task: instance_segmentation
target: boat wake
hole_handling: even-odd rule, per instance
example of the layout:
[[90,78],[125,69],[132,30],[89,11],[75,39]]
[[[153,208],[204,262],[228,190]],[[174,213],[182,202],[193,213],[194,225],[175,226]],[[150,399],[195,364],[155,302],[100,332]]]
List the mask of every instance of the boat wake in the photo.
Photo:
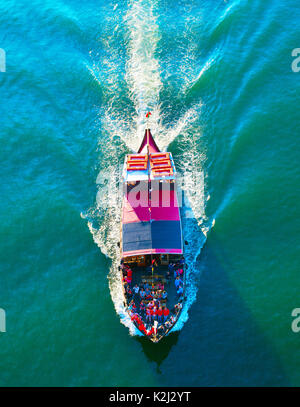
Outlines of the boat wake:
[[[197,260],[211,225],[205,215],[206,197],[204,165],[205,150],[202,144],[200,119],[201,113],[201,102],[183,108],[180,117],[171,122],[164,113],[161,105],[172,104],[180,94],[166,100],[161,97],[164,88],[160,59],[160,42],[161,36],[158,22],[159,10],[159,1],[147,0],[131,0],[129,4],[127,13],[124,18],[122,11],[115,5],[108,14],[103,35],[100,39],[101,45],[101,54],[94,51],[89,52],[93,63],[88,68],[102,90],[102,101],[95,127],[99,134],[99,174],[97,179],[98,191],[95,205],[82,215],[87,221],[94,240],[104,254],[113,261],[108,277],[111,296],[116,310],[123,324],[127,326],[132,335],[142,335],[132,323],[124,308],[121,279],[118,269],[120,257],[118,243],[120,239],[121,196],[120,191],[120,167],[126,153],[137,150],[146,125],[145,114],[149,109],[152,113],[149,126],[160,149],[165,150],[173,142],[177,151],[174,155],[176,167],[184,182],[182,186],[184,201],[182,221],[184,239],[189,242],[185,249],[185,256],[188,267],[186,282],[187,300],[174,330],[180,330],[188,318],[188,311],[196,298],[201,268]],[[191,66],[190,47],[188,47],[189,56],[183,60],[189,65],[189,70],[182,63],[182,82],[187,84],[186,72],[190,72]]]

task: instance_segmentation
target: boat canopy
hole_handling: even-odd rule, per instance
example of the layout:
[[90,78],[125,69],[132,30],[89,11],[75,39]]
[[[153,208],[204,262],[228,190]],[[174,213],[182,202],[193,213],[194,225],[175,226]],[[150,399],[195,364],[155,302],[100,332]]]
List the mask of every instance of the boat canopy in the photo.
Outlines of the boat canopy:
[[123,200],[122,229],[122,257],[146,254],[160,254],[164,253],[175,254],[183,254],[181,222],[175,186],[175,167],[171,153],[167,152],[160,152],[152,136],[151,131],[147,129],[137,154],[128,154],[125,161],[123,176],[126,185]]
[[178,254],[182,254],[182,240],[181,225],[179,209],[176,193],[174,190],[165,191],[159,190],[151,192],[151,202],[148,198],[148,194],[140,194],[139,201],[136,200],[135,194],[130,194],[124,195],[123,201],[122,232],[122,249],[123,257],[142,254],[169,253]]

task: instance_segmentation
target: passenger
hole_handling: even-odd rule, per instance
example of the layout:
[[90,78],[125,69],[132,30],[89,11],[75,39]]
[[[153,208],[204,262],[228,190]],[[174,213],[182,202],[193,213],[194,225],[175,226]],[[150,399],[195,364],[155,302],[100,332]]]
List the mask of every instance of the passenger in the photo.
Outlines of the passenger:
[[131,300],[132,296],[133,295],[129,285],[127,285],[126,290],[126,292],[130,300]]
[[167,283],[169,283],[171,279],[171,274],[169,270],[166,272],[166,275]]
[[130,311],[135,312],[136,308],[136,306],[133,300],[130,302],[130,303],[129,307],[128,307]]
[[156,321],[157,316],[156,313],[157,309],[155,305],[152,309],[151,307],[151,314],[153,322],[155,319]]
[[175,286],[177,290],[178,288],[182,283],[182,280],[177,276],[175,280]]
[[179,274],[179,276],[182,276],[184,272],[184,270],[182,268],[178,270]]
[[142,323],[140,316],[136,313],[131,316],[131,320],[135,322],[139,325],[140,325],[141,321]]
[[141,288],[140,291],[140,298],[143,299],[145,298],[146,294],[143,288]]
[[151,323],[152,319],[151,308],[147,307],[146,310],[146,322]]
[[173,263],[169,263],[168,268],[168,269],[170,272],[174,271],[174,264]]
[[147,336],[151,336],[155,334],[155,330],[153,326],[152,326],[150,330],[147,332]]
[[180,297],[183,293],[183,288],[180,284],[177,290],[177,296],[179,296]]
[[139,287],[136,283],[135,286],[133,288],[134,296],[137,297],[139,293]]
[[172,315],[171,314],[170,321],[172,325],[176,322],[176,318]]
[[164,322],[165,324],[167,320],[170,313],[169,309],[166,307],[163,309]]
[[161,281],[158,285],[158,289],[163,291],[164,289],[164,285]]
[[150,288],[148,283],[147,280],[144,284],[144,288],[146,291],[147,287],[149,289]]
[[182,310],[182,305],[180,301],[177,305],[176,303],[174,307],[175,312],[180,312],[181,308]]
[[142,316],[144,316],[146,307],[144,302],[143,299],[140,303],[140,307],[139,305],[140,311]]
[[158,323],[162,323],[162,321],[163,311],[161,305],[156,311],[156,314]]
[[147,331],[145,326],[143,322],[141,321],[140,325],[138,326],[139,330],[145,334],[146,335],[147,335]]
[[166,291],[163,291],[161,295],[161,298],[164,300],[166,300],[168,295]]
[[153,268],[154,267],[157,267],[157,263],[156,259],[153,259],[151,264]]

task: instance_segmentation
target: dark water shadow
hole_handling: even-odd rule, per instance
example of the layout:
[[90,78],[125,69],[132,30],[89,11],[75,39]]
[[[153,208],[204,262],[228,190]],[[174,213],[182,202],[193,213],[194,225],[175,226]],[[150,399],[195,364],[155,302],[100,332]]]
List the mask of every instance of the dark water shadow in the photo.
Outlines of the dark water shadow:
[[[186,197],[184,200],[185,204],[181,211],[185,214],[183,225],[185,231],[184,236],[185,254],[184,252],[187,268],[194,260],[195,250],[200,251],[206,240],[206,237],[199,226],[197,220],[193,217],[191,215],[190,205]],[[154,343],[143,337],[135,338],[142,346],[143,351],[149,360],[157,364],[157,373],[161,373],[160,367],[162,363],[168,356],[173,347],[177,344],[181,331],[171,332],[158,343]],[[188,212],[189,216],[186,216]]]
[[148,339],[144,337],[139,337],[135,339],[141,344],[144,353],[149,360],[155,362],[157,366],[157,373],[162,373],[160,369],[160,365],[167,357],[173,346],[177,344],[180,332],[176,331],[163,338],[159,343],[153,343]]
[[[190,309],[189,318],[178,336],[173,350],[160,366],[159,372],[161,373],[158,379],[161,385],[174,386],[289,386],[290,384],[273,345],[260,329],[240,295],[230,280],[226,270],[231,266],[215,236],[211,234],[208,239],[197,260],[198,266],[205,268],[199,280],[197,299]],[[155,348],[150,360],[154,360]],[[222,264],[217,260],[222,257]]]

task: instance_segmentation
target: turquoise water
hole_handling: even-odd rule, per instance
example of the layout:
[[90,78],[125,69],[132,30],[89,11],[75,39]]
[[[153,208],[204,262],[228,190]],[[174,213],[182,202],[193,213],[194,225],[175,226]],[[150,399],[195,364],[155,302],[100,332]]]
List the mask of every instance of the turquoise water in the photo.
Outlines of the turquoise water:
[[[6,333],[0,333],[0,386],[145,386],[170,385],[213,386],[300,386],[300,335],[291,331],[291,311],[299,306],[299,254],[300,208],[298,196],[300,176],[298,151],[300,75],[292,71],[292,51],[300,42],[300,8],[297,0],[207,1],[171,1],[159,0],[105,1],[3,0],[0,5],[0,47],[6,51],[6,73],[0,73],[1,96],[1,215],[1,266],[0,307],[6,311]],[[176,332],[157,345],[138,337],[124,316],[119,295],[119,283],[117,271],[119,229],[118,175],[116,171],[125,154],[138,146],[143,134],[145,111],[152,110],[151,129],[160,147],[169,149],[175,157],[178,170],[196,180],[185,188],[190,208],[184,219],[184,233],[189,242],[186,255],[189,261],[189,299]],[[101,176],[108,173],[110,177],[108,194]]]

